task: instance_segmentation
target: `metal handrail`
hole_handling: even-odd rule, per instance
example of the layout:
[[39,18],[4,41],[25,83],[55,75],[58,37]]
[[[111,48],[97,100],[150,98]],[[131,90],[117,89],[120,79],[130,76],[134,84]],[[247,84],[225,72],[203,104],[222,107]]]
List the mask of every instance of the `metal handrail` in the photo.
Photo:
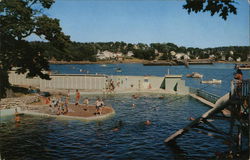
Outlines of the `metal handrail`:
[[217,103],[215,102],[220,98],[219,96],[208,92],[200,89],[190,87],[190,93],[194,94],[203,98],[213,103]]

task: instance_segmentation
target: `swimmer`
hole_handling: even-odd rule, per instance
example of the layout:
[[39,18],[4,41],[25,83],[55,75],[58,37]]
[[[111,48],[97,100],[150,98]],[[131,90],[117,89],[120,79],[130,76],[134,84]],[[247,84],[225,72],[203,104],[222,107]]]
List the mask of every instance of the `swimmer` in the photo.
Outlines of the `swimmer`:
[[159,99],[163,99],[164,97],[165,96],[160,96]]
[[15,111],[15,121],[16,123],[20,123],[20,117],[18,112],[16,108]]
[[136,99],[140,96],[137,95],[132,95],[133,98]]
[[113,131],[119,131],[122,126],[124,125],[122,121],[120,119],[112,130]]
[[188,120],[194,121],[195,119],[196,118],[190,117],[189,116]]
[[150,125],[151,123],[150,119],[149,121],[148,119],[145,123],[144,121],[145,125]]
[[132,107],[136,107],[136,105],[134,104],[132,104]]
[[17,114],[15,118],[15,122],[18,123],[20,123],[20,116]]
[[115,128],[111,130],[115,132],[120,130],[119,129],[119,128]]

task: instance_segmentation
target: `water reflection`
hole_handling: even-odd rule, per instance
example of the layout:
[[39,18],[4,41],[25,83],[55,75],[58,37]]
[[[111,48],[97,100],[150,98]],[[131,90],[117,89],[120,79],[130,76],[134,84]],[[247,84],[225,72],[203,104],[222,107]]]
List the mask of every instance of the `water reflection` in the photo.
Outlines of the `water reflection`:
[[182,160],[186,160],[187,159],[186,155],[187,155],[184,150],[182,150],[178,144],[177,145],[176,141],[172,141],[171,143],[167,144],[165,144],[167,149],[170,149],[172,152],[174,157],[173,158],[177,160],[182,159]]

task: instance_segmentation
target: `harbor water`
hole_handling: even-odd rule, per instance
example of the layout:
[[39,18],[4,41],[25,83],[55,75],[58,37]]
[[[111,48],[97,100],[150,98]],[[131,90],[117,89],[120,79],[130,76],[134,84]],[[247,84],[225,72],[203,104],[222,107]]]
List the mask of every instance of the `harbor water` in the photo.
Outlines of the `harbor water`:
[[[215,63],[212,65],[191,65],[187,68],[184,66],[143,66],[143,64],[133,63],[135,64],[106,64],[105,66],[98,64],[88,64],[84,65],[80,64],[56,65],[51,65],[51,69],[56,73],[65,74],[87,74],[85,73],[94,74],[117,75],[131,75],[144,76],[148,75],[157,76],[164,76],[169,73],[172,74],[178,74],[183,75],[183,79],[186,81],[186,85],[191,87],[203,89],[204,90],[219,96],[222,96],[230,91],[230,82],[233,78],[233,74],[235,73],[234,64]],[[213,79],[222,80],[222,84],[200,84],[201,80],[211,80]],[[186,75],[193,72],[197,72],[203,75],[203,79],[187,78]],[[250,70],[243,71],[243,78],[250,78]],[[122,72],[116,72],[116,68],[121,68]]]

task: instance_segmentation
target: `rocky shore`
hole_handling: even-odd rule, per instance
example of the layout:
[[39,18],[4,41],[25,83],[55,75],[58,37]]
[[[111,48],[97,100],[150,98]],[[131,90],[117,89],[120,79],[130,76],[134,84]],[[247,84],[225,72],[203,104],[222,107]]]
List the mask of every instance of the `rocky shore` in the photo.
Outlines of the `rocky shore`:
[[39,102],[40,101],[39,96],[35,95],[27,95],[19,97],[7,98],[1,99],[0,104],[0,109],[14,109],[18,107],[22,109],[20,110],[26,110],[28,109],[30,104],[37,102]]

